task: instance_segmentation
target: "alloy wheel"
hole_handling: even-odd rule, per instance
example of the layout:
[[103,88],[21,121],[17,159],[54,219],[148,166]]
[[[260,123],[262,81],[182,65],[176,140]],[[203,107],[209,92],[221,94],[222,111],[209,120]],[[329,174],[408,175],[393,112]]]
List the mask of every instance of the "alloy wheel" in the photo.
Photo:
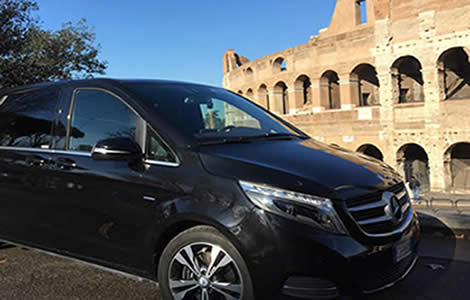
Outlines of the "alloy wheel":
[[169,266],[168,278],[170,290],[172,295],[175,300],[238,300],[242,298],[243,292],[243,280],[239,268],[233,258],[225,251],[220,246],[209,243],[192,243],[178,250],[173,257]]

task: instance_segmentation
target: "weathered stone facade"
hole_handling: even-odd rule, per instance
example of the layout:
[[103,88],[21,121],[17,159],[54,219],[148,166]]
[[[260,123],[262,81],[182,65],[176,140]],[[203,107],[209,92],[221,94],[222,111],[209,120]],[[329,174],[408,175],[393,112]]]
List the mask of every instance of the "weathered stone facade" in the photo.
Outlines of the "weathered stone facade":
[[292,123],[312,136],[322,141],[339,145],[375,156],[394,166],[408,178],[415,174],[427,189],[434,191],[470,192],[470,24],[470,0],[337,0],[337,5],[329,27],[323,30],[305,44],[251,61],[230,49],[223,56],[224,87],[242,94]]

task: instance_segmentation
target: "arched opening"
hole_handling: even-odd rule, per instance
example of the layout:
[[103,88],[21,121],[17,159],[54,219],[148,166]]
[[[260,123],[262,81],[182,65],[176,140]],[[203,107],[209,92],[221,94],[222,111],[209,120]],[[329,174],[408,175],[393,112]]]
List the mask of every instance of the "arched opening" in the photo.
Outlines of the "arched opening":
[[327,100],[327,108],[332,109],[337,109],[341,108],[340,95],[340,91],[339,78],[337,73],[333,71],[327,71],[322,75],[321,80],[321,93],[323,98]]
[[252,88],[248,89],[246,93],[246,97],[252,100],[254,99],[254,94],[252,89],[250,89]]
[[448,179],[447,182],[447,188],[453,191],[466,192],[470,191],[470,143],[458,143],[453,145],[446,151],[444,160],[446,165],[445,167]]
[[241,90],[240,89],[237,93],[240,95],[243,95],[243,91]]
[[366,0],[356,0],[355,11],[356,24],[358,25],[361,24],[366,24],[367,22],[367,5]]
[[295,87],[296,91],[301,91],[302,95],[301,94],[303,106],[304,105],[312,103],[312,95],[311,82],[309,77],[305,75],[300,75],[295,82]]
[[288,88],[286,84],[284,82],[280,81],[275,85],[274,90],[275,93],[278,97],[278,104],[280,101],[280,110],[279,108],[280,113],[285,114],[289,113],[288,92]]
[[286,61],[281,57],[280,57],[276,59],[273,64],[273,72],[275,73],[282,72],[287,70]]
[[258,98],[259,104],[265,108],[265,109],[270,110],[270,104],[269,93],[265,84],[262,84],[258,89]]
[[428,191],[430,186],[429,175],[429,163],[428,156],[424,149],[420,146],[416,144],[406,144],[399,149],[397,153],[397,160],[398,170],[401,171],[406,181],[409,181],[413,175],[421,184],[421,191]]
[[441,89],[442,87],[445,99],[466,99],[470,98],[470,70],[469,53],[467,49],[460,47],[456,48],[453,48],[446,51],[441,55],[438,61]]
[[253,75],[253,69],[250,67],[246,69],[246,74],[248,77],[252,77]]
[[359,102],[359,106],[379,105],[379,88],[380,86],[375,67],[369,64],[359,64],[352,72],[351,77],[352,81],[358,85],[357,91],[358,91]]
[[423,87],[424,83],[423,76],[421,71],[422,67],[420,62],[414,57],[410,56],[406,56],[400,58],[396,60],[392,66],[392,75],[395,81],[394,85],[397,90],[398,103],[403,103],[424,102],[424,92]]
[[383,161],[383,155],[381,151],[375,146],[370,144],[364,144],[357,149],[357,152],[363,153],[364,154],[375,158],[379,160]]

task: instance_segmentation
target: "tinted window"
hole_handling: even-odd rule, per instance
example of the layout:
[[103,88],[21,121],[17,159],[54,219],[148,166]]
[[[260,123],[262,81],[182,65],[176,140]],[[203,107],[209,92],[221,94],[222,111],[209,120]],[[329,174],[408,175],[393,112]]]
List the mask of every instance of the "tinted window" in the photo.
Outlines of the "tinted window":
[[0,100],[0,146],[22,147],[35,148],[49,148],[52,139],[51,132],[57,106],[57,91],[49,89],[42,89],[23,93],[11,94],[6,97],[2,96]]
[[99,141],[105,139],[121,137],[128,137],[135,140],[137,118],[136,114],[125,104],[121,100],[107,92],[96,90],[79,90],[75,95],[71,124],[69,150],[90,152],[95,144]]
[[149,129],[148,132],[150,133],[148,138],[147,153],[147,158],[151,160],[167,162],[176,162],[176,159],[174,155],[171,151],[163,142],[160,138]]
[[157,115],[182,133],[200,140],[215,139],[221,139],[233,137],[244,137],[265,135],[271,133],[294,134],[302,134],[299,130],[280,121],[268,114],[264,110],[243,98],[226,90],[196,85],[137,83],[124,83],[124,85],[140,98]]

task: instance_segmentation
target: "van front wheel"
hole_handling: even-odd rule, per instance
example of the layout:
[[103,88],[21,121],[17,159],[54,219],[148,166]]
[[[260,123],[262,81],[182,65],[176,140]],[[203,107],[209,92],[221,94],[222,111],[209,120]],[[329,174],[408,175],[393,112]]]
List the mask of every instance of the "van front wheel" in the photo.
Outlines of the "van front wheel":
[[252,284],[248,269],[242,257],[236,248],[222,234],[212,227],[204,226],[196,226],[181,233],[171,240],[161,255],[158,270],[158,278],[163,299],[169,299],[182,300],[186,299],[211,300],[250,300],[254,298]]

